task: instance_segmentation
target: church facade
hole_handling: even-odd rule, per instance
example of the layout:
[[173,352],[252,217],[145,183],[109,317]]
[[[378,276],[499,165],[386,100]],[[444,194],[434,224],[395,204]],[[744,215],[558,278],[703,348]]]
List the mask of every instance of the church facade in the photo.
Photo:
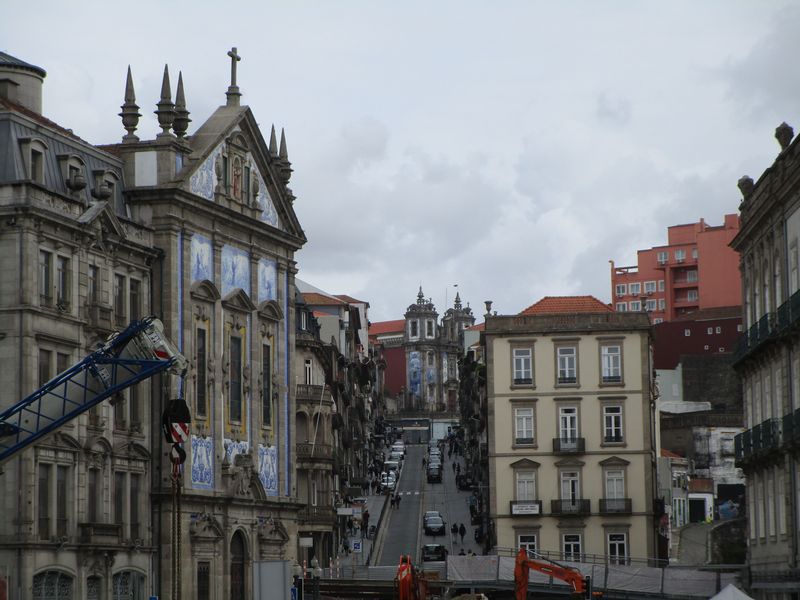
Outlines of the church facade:
[[[129,390],[112,405],[102,405],[4,466],[2,504],[10,518],[1,525],[0,575],[17,598],[143,598],[181,594],[194,598],[252,598],[251,566],[254,559],[295,558],[298,510],[295,473],[294,254],[306,241],[294,211],[285,136],[263,138],[251,109],[241,105],[236,78],[238,56],[234,48],[226,100],[191,136],[181,76],[174,97],[166,68],[156,112],[161,132],[150,141],[137,137],[139,112],[129,70],[121,116],[126,133],[120,143],[97,148],[41,116],[41,85],[45,71],[4,54],[0,59],[0,141],[11,160],[0,161],[4,284],[0,288],[3,309],[0,354],[20,367],[0,374],[16,401],[80,358],[110,332],[152,312],[163,320],[167,334],[191,363],[186,379],[155,378]],[[179,520],[171,521],[176,501],[169,445],[160,430],[160,417],[167,400],[184,397],[192,413],[192,429],[180,478]]]

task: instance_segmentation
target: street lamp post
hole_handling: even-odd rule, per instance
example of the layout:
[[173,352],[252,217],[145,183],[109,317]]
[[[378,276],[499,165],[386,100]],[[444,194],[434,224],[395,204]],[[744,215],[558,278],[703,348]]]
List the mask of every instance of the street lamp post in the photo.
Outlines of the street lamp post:
[[313,591],[313,600],[320,600],[320,579],[323,575],[323,571],[319,564],[318,560],[315,558],[311,560],[312,569]]
[[299,563],[295,562],[293,569],[293,576],[295,589],[297,590],[297,600],[303,600],[304,585],[303,572],[303,568]]

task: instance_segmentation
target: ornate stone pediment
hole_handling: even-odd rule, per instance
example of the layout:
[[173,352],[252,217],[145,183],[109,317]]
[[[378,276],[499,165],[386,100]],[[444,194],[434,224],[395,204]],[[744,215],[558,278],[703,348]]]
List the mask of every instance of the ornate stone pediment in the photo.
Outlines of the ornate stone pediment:
[[116,215],[109,201],[95,201],[76,219],[93,240],[92,245],[105,251],[110,242],[112,246],[127,238],[127,234],[125,228]]
[[617,456],[613,456],[598,462],[602,466],[626,466],[630,464],[629,461]]
[[274,300],[268,300],[259,304],[258,309],[260,317],[277,322],[283,320],[284,314],[278,302]]
[[253,498],[257,500],[266,500],[267,496],[254,465],[252,454],[249,452],[236,454],[234,458],[234,464],[223,472],[223,477],[226,481],[228,490],[230,494],[235,496]]
[[262,560],[282,557],[286,544],[289,540],[289,533],[286,529],[286,526],[278,519],[271,517],[259,523],[257,532],[258,538],[258,550]]
[[257,309],[245,291],[240,288],[236,288],[225,296],[222,300],[223,305],[225,308],[249,313]]
[[541,465],[537,462],[527,458],[523,458],[514,462],[509,465],[513,469],[536,469]]
[[192,298],[198,300],[213,303],[221,298],[220,293],[214,283],[209,280],[205,279],[204,280],[196,281],[191,285],[190,292]]
[[203,513],[191,521],[189,532],[193,543],[216,543],[224,538],[224,529],[215,516],[209,513]]
[[129,458],[146,460],[150,460],[151,455],[147,448],[142,444],[135,441],[125,441],[114,446],[114,454],[118,456],[124,456]]

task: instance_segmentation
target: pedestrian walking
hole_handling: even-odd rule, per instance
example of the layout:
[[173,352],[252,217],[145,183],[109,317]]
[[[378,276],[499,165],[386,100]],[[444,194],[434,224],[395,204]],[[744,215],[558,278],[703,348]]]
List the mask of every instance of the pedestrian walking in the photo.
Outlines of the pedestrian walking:
[[465,524],[461,523],[458,530],[461,540],[461,541],[462,546],[466,532]]
[[368,533],[369,531],[369,521],[370,515],[368,510],[365,510],[362,516],[362,539],[366,534],[366,537],[369,537]]
[[401,500],[401,497],[398,493],[397,497],[397,501],[396,499],[397,505],[397,509],[399,509]]
[[452,466],[453,472],[456,473],[456,463],[457,462],[453,461]]
[[454,522],[451,528],[451,540],[454,544],[457,540],[457,538],[459,531],[458,525]]
[[426,466],[426,459],[423,455],[422,462],[423,470]]

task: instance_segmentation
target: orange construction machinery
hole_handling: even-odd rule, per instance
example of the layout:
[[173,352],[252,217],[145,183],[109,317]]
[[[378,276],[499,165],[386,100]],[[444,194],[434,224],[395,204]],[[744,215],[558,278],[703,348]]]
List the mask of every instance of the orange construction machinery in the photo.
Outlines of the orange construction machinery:
[[585,578],[579,570],[544,559],[535,559],[529,558],[525,549],[520,549],[516,557],[514,575],[516,600],[526,600],[528,588],[529,570],[532,569],[568,583],[572,587],[575,594],[585,598],[589,598],[590,581],[588,577]]
[[399,600],[425,600],[428,594],[427,583],[425,579],[421,577],[418,571],[413,565],[409,555],[402,555],[400,560],[395,581],[397,587]]

